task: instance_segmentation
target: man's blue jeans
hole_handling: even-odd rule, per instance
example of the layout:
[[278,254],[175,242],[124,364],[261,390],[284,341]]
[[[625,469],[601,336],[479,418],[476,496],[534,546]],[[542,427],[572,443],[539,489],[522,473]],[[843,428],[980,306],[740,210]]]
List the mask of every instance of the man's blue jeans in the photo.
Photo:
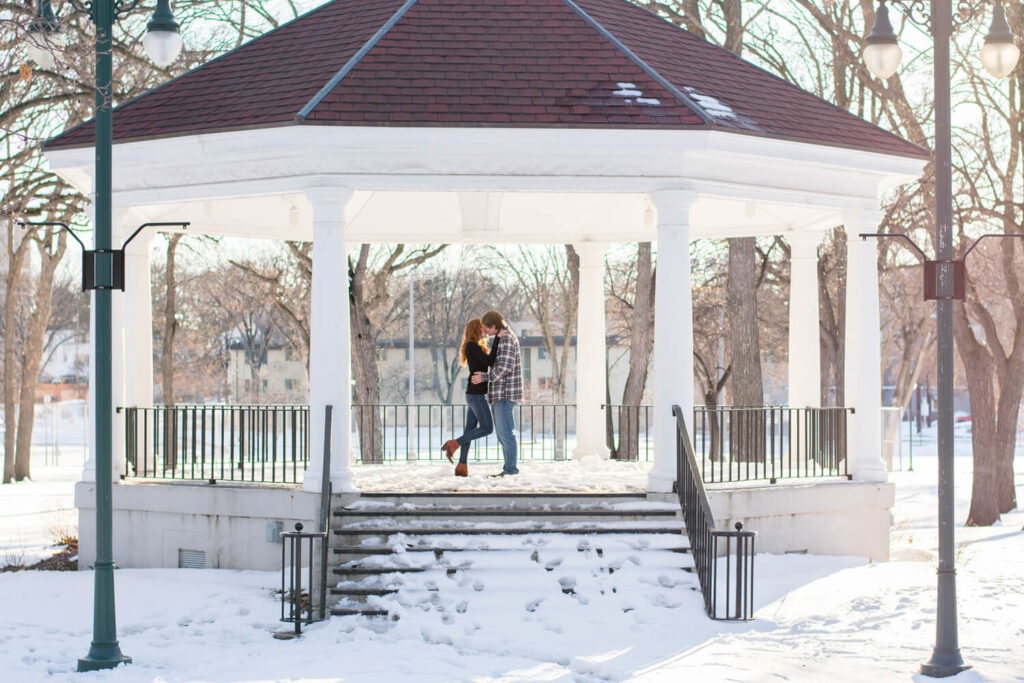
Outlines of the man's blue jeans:
[[470,443],[474,440],[491,434],[493,430],[491,412],[484,394],[466,394],[467,409],[464,430],[463,434],[456,439],[461,447],[459,462],[465,464],[467,462]]
[[507,475],[518,474],[517,461],[517,444],[514,432],[514,414],[515,402],[510,400],[502,400],[495,402],[491,406],[497,439],[501,445],[504,457],[503,473]]

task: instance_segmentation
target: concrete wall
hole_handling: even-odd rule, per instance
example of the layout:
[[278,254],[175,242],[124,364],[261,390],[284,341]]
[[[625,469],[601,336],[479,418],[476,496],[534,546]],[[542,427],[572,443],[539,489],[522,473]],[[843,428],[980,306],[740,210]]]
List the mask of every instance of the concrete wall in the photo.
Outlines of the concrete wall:
[[719,485],[708,487],[708,494],[716,524],[721,529],[732,529],[736,521],[742,522],[745,529],[759,532],[754,546],[758,553],[804,552],[828,555],[859,555],[875,561],[889,561],[890,511],[894,503],[894,485],[889,483],[846,481],[830,481],[801,484],[792,483],[724,488]]
[[[315,530],[319,509],[319,495],[294,488],[237,485],[147,482],[113,485],[114,562],[120,567],[178,567],[178,549],[205,551],[206,567],[263,570],[280,569],[281,545],[278,539],[268,540],[268,522],[283,522],[283,530],[293,530],[295,522],[302,522],[307,530]],[[92,482],[78,482],[75,492],[75,503],[79,513],[79,568],[91,568],[95,558],[95,488]]]
[[[119,567],[177,567],[179,549],[205,551],[207,567],[272,570],[280,568],[280,541],[268,541],[267,523],[282,522],[284,530],[291,530],[296,522],[302,522],[307,529],[315,529],[320,495],[295,488],[238,485],[146,482],[113,485],[114,559]],[[712,485],[707,490],[718,528],[731,530],[736,521],[742,521],[745,529],[757,531],[756,552],[761,553],[805,552],[829,555],[860,555],[879,562],[889,560],[890,510],[894,502],[894,484],[850,481],[831,481],[766,485]],[[90,568],[95,558],[95,491],[92,482],[78,482],[74,499],[79,512],[80,546],[79,567]],[[675,494],[652,494],[653,498],[676,502]]]

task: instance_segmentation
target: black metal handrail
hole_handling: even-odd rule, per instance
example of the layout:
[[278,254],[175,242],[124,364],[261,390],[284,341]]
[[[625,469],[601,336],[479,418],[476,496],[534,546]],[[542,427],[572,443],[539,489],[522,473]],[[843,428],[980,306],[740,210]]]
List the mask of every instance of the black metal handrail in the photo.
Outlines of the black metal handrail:
[[[755,532],[743,530],[742,524],[737,522],[735,531],[717,530],[681,408],[674,404],[672,411],[676,424],[676,488],[707,614],[711,619],[738,620],[753,619],[753,573]],[[733,560],[733,542],[735,538],[735,560]]]
[[328,555],[328,544],[327,540],[330,536],[330,507],[333,490],[331,474],[333,405],[325,405],[324,437],[319,522],[319,532],[323,534],[323,541],[321,545],[319,572],[319,596],[318,613],[320,621],[326,618]]
[[[274,634],[280,638],[300,637],[303,624],[308,625],[323,618],[323,603],[321,602],[318,620],[314,615],[319,612],[314,604],[314,545],[319,539],[322,549],[327,546],[327,533],[323,531],[304,532],[302,523],[295,523],[294,531],[281,533],[282,549],[281,594],[281,614],[280,621],[294,624],[294,632]],[[302,584],[304,570],[303,563],[303,544],[308,546],[308,587],[304,592]]]
[[847,417],[854,412],[852,408],[838,407],[810,408],[794,408],[781,406],[746,407],[724,406],[717,407],[695,406],[694,411],[694,445],[703,481],[708,483],[765,480],[774,483],[780,479],[823,477],[851,477],[847,452]]
[[130,407],[117,408],[125,417],[125,469],[127,477],[194,480],[272,483],[299,483],[309,459],[309,407],[305,405],[183,405],[172,406]]

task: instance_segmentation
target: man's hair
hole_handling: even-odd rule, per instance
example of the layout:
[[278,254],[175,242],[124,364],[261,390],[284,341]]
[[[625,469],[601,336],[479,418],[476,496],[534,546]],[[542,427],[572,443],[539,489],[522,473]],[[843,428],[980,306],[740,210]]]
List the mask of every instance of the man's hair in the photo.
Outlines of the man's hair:
[[481,318],[481,321],[483,325],[490,327],[503,328],[507,326],[502,315],[496,311],[487,311]]

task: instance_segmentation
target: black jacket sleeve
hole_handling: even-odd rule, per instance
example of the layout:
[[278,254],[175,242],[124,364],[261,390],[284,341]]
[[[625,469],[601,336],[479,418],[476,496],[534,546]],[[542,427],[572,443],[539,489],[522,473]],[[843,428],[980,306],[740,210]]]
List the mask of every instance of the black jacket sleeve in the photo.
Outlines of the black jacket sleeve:
[[500,338],[497,336],[495,336],[492,341],[490,350],[486,358],[486,363],[487,367],[493,367],[497,356],[497,351],[499,344]]

